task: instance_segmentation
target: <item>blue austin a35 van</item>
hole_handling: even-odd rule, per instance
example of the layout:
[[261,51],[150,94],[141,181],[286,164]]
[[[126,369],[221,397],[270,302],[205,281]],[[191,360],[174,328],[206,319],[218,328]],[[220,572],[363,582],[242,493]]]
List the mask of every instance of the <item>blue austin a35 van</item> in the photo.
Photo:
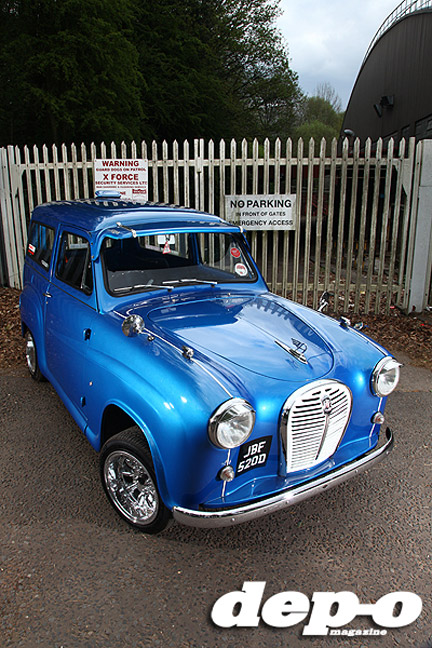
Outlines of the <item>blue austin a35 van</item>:
[[100,451],[100,472],[104,490],[115,509],[129,524],[148,533],[160,532],[172,518],[189,525],[212,527],[236,524],[285,508],[347,479],[380,459],[392,449],[392,431],[382,430],[384,403],[397,384],[400,366],[384,349],[348,325],[270,293],[253,259],[241,230],[214,216],[188,209],[149,204],[126,203],[110,195],[93,200],[51,203],[37,207],[32,216],[27,245],[21,313],[28,368],[34,380],[48,379],[96,451]]

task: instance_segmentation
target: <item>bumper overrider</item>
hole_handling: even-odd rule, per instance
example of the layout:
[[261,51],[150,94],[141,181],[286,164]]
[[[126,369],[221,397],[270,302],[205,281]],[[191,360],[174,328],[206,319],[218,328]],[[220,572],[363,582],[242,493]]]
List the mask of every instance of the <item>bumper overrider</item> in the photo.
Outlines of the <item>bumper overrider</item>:
[[199,511],[177,507],[173,507],[173,515],[174,519],[186,525],[204,528],[209,528],[229,526],[249,521],[272,513],[298,503],[310,497],[320,494],[328,489],[341,483],[369,468],[389,454],[393,447],[394,439],[391,429],[386,428],[386,440],[372,450],[344,465],[304,483],[295,486],[273,496],[242,506],[223,510],[211,511]]

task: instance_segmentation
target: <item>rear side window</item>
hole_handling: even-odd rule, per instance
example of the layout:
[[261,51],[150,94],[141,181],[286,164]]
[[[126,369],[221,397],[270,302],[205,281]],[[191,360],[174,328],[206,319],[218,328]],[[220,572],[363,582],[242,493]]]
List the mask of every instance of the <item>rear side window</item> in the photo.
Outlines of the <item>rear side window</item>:
[[55,234],[55,229],[34,221],[31,224],[28,237],[27,251],[27,255],[46,270],[49,269],[53,249]]
[[57,278],[78,290],[79,290],[90,296],[93,290],[93,278],[90,249],[90,245],[86,238],[67,232],[62,235],[59,252],[56,273]]

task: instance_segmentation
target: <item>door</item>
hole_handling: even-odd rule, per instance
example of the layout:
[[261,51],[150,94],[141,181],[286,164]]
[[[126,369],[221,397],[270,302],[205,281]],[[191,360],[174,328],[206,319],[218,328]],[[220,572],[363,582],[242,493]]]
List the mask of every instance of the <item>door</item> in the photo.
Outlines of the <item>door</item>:
[[53,383],[67,405],[72,405],[76,414],[86,420],[84,385],[87,373],[87,351],[92,332],[92,323],[96,314],[96,302],[89,240],[85,236],[77,231],[65,231],[60,234],[59,246],[53,278],[48,290],[45,327],[45,344],[48,369]]

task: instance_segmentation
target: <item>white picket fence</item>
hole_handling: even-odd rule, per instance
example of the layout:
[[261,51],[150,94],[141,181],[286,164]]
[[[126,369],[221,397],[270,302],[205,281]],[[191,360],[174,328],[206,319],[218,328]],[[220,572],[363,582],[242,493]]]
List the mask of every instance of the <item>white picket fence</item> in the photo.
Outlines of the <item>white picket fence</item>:
[[334,295],[335,310],[350,312],[388,311],[392,303],[407,309],[413,261],[415,233],[411,226],[417,198],[420,173],[416,159],[416,141],[402,142],[396,152],[392,140],[384,147],[380,140],[373,148],[370,141],[362,151],[358,141],[351,147],[346,139],[342,146],[335,140],[328,145],[324,140],[320,144],[277,140],[272,145],[269,141],[215,142],[198,139],[192,143],[135,144],[75,146],[19,148],[10,146],[0,149],[0,201],[5,273],[5,282],[12,287],[21,287],[25,245],[30,214],[36,205],[54,200],[87,199],[93,197],[93,162],[95,158],[110,159],[143,158],[149,162],[149,197],[151,201],[189,206],[224,217],[225,196],[235,194],[296,194],[297,226],[296,231],[248,232],[253,253],[272,291],[316,307],[320,292],[327,290]]

